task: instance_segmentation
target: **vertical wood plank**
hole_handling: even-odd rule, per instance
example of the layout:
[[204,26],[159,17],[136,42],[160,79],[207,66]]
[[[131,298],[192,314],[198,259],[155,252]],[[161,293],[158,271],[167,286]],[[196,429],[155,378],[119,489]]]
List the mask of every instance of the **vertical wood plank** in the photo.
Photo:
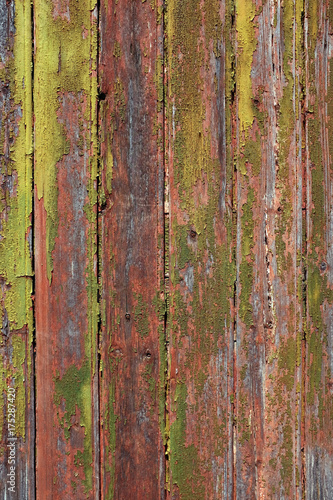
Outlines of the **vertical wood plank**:
[[37,499],[99,498],[99,473],[98,422],[94,417],[98,411],[98,393],[96,385],[98,374],[96,362],[98,313],[97,298],[96,226],[97,220],[97,120],[96,112],[97,76],[96,72],[97,54],[97,35],[96,31],[97,13],[95,2],[89,0],[61,2],[56,0],[36,0],[34,4],[35,22],[35,67],[34,100],[35,122],[35,226],[36,318],[37,355],[36,360],[37,392],[37,441],[36,445],[37,463]]
[[305,444],[306,498],[310,500],[331,498],[333,489],[333,408],[332,387],[333,359],[332,354],[333,336],[333,300],[332,205],[332,164],[333,77],[332,54],[333,45],[332,40],[333,16],[332,1],[316,0],[312,2],[306,1],[306,112],[307,190],[307,303],[306,362],[305,385],[306,389]]
[[233,49],[232,2],[209,0],[169,0],[167,6],[166,28],[167,44],[167,128],[169,181],[170,239],[170,304],[168,325],[169,347],[169,383],[168,414],[170,426],[170,464],[169,497],[173,499],[232,499],[233,469],[232,455],[233,443],[232,412],[233,406],[233,305],[235,276],[233,226],[233,168],[231,126],[232,97],[234,89],[233,69]]
[[[17,0],[10,2],[0,2],[0,178],[1,182],[0,241],[0,300],[1,304],[0,381],[1,394],[0,439],[1,446],[0,471],[1,488],[2,494],[14,499],[33,498],[35,481],[34,470],[34,431],[35,427],[34,402],[33,325],[32,300],[32,231],[31,224],[32,202],[32,94],[31,9],[30,2]],[[14,393],[7,388],[15,388]],[[15,473],[10,476],[11,470]]]
[[236,0],[237,54],[236,58],[237,144],[237,271],[236,414],[237,427],[236,462],[236,499],[269,498],[302,498],[301,479],[301,420],[302,384],[301,351],[303,302],[302,287],[302,53],[303,46],[302,2],[258,2]]
[[109,0],[101,3],[100,25],[101,33],[101,48],[99,65],[101,172],[99,229],[101,262],[101,337],[100,341],[101,361],[101,494],[104,499],[144,498],[154,500],[165,496],[164,424],[165,389],[164,384],[165,357],[164,326],[163,254],[164,250],[163,205],[164,176],[163,167],[163,31],[162,5],[155,1],[143,2]]

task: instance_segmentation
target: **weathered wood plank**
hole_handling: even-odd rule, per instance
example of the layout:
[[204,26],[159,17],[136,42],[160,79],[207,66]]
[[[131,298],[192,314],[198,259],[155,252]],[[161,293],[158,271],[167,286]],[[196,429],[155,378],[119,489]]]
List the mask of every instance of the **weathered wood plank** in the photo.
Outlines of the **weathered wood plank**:
[[36,0],[34,4],[35,22],[35,67],[34,100],[35,122],[35,222],[36,322],[37,353],[36,362],[37,388],[37,441],[36,445],[37,465],[37,499],[99,498],[99,476],[98,417],[98,397],[97,382],[98,372],[96,363],[98,314],[97,299],[96,225],[97,221],[97,98],[97,36],[96,31],[97,13],[95,2],[89,0],[61,2]]
[[1,199],[0,222],[0,299],[1,307],[0,378],[1,397],[0,424],[0,442],[1,446],[0,473],[1,494],[3,498],[24,499],[33,498],[35,482],[34,467],[34,385],[32,287],[32,232],[31,223],[32,201],[32,98],[31,8],[30,2],[23,0],[0,2],[0,193]]
[[318,499],[331,498],[333,493],[333,405],[332,390],[333,356],[332,352],[333,340],[333,231],[332,207],[333,199],[333,177],[332,172],[333,148],[332,129],[333,111],[333,75],[332,54],[333,4],[328,0],[315,0],[310,2],[306,0],[306,76],[306,134],[307,220],[307,301],[306,362],[305,385],[306,389],[305,446],[306,499]]
[[303,40],[302,17],[302,1],[281,2],[236,1],[237,54],[236,58],[237,144],[237,294],[236,391],[236,499],[273,498],[302,498],[301,477],[301,407],[302,385],[301,353],[303,297],[302,292],[302,83],[302,52]]
[[101,496],[106,499],[144,498],[154,500],[165,496],[165,466],[163,441],[165,396],[164,375],[165,366],[163,264],[164,239],[163,234],[163,193],[164,187],[162,126],[163,122],[163,27],[161,6],[157,1],[141,2],[109,0],[101,3],[101,47],[99,69],[100,102],[100,125],[101,171],[99,233],[100,237],[101,303],[101,337],[100,341],[101,361]]
[[170,252],[170,304],[168,325],[169,347],[169,381],[168,414],[170,425],[170,499],[230,499],[233,493],[233,464],[232,460],[233,440],[232,412],[233,406],[233,309],[235,268],[234,264],[233,201],[233,162],[231,140],[231,115],[234,81],[232,73],[233,61],[233,49],[232,2],[209,0],[170,0],[167,5],[166,22],[167,50],[167,125],[170,221],[170,247],[165,251]]

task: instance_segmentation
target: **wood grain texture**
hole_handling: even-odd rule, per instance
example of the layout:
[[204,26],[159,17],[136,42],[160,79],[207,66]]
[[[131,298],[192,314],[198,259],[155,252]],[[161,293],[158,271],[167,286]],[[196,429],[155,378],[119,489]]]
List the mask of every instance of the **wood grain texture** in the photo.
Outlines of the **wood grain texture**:
[[302,182],[303,175],[302,164],[302,53],[303,47],[302,2],[266,2],[249,2],[236,1],[237,54],[236,58],[237,174],[237,277],[236,296],[237,312],[236,373],[237,379],[236,408],[237,431],[236,458],[236,499],[269,498],[302,498],[301,461],[302,341],[303,327],[302,258]]
[[306,393],[305,432],[305,452],[306,498],[310,500],[331,498],[333,490],[333,459],[332,436],[333,428],[332,365],[332,305],[333,297],[332,292],[333,278],[332,241],[332,130],[333,108],[332,93],[333,89],[332,44],[333,11],[331,2],[320,0],[306,3],[306,123],[307,233],[307,270],[306,361],[305,384]]
[[168,2],[166,16],[167,54],[167,158],[169,185],[169,246],[166,251],[170,253],[170,286],[168,320],[169,360],[169,374],[168,415],[170,430],[169,454],[170,460],[169,499],[203,499],[232,498],[233,478],[233,431],[232,420],[233,398],[233,307],[235,272],[234,258],[233,203],[233,168],[231,138],[231,114],[233,79],[229,70],[233,61],[231,13],[231,2],[174,0]]
[[[0,1],[0,205],[0,295],[1,327],[0,358],[0,447],[1,451],[0,464],[0,474],[1,494],[3,498],[24,499],[33,498],[35,486],[34,441],[35,420],[34,407],[33,319],[32,296],[32,141],[31,20],[30,3],[25,1],[8,2]],[[14,467],[14,480],[9,483],[11,467]],[[9,389],[15,389],[14,393]]]
[[2,323],[0,349],[0,492],[5,491],[9,464],[8,387],[15,387],[15,483],[14,499],[246,500],[259,499],[330,500],[333,496],[333,381],[333,250],[332,162],[333,148],[333,3],[329,0],[107,0],[34,0],[33,7],[24,0],[0,0],[0,306]]
[[99,67],[100,103],[100,136],[101,158],[100,215],[99,219],[101,287],[101,332],[100,341],[101,363],[101,496],[106,499],[144,498],[151,499],[164,498],[165,476],[164,443],[164,414],[165,400],[164,375],[165,355],[164,332],[164,275],[163,254],[164,250],[163,205],[164,178],[162,149],[163,97],[163,27],[161,6],[157,2],[109,1],[101,4],[101,47]]
[[34,91],[35,131],[35,232],[36,310],[37,439],[36,444],[37,468],[37,499],[99,498],[99,452],[97,343],[98,312],[97,295],[97,151],[96,147],[97,119],[97,77],[96,70],[97,56],[96,33],[97,13],[94,2],[36,1],[34,5],[35,21],[35,84]]

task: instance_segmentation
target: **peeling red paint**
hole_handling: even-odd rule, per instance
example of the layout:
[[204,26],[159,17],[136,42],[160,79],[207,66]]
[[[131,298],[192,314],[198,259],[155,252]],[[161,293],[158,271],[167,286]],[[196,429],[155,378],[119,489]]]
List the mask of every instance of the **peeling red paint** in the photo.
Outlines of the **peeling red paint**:
[[122,4],[112,0],[101,8],[101,48],[99,70],[100,91],[106,97],[100,103],[101,173],[99,226],[100,230],[101,274],[101,405],[102,422],[101,457],[101,498],[163,498],[165,485],[163,433],[164,413],[164,383],[160,376],[164,377],[163,366],[164,334],[163,267],[160,256],[163,252],[163,167],[158,149],[159,126],[162,116],[161,106],[158,102],[158,93],[163,77],[160,51],[162,24],[158,21],[159,7],[151,2],[139,3],[128,1]]

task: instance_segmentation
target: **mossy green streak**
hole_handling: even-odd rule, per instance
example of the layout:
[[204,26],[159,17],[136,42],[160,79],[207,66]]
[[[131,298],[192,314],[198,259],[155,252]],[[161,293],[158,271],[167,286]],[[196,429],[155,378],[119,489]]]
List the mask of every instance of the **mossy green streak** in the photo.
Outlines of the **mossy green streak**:
[[54,380],[55,386],[54,403],[59,406],[64,402],[65,411],[63,417],[59,418],[59,422],[64,431],[65,438],[68,441],[70,437],[71,423],[71,418],[75,415],[78,409],[80,416],[80,424],[85,429],[84,446],[83,450],[77,450],[76,454],[74,458],[74,462],[77,467],[83,467],[85,475],[84,483],[86,493],[92,490],[92,470],[91,466],[92,456],[92,439],[91,416],[91,396],[90,365],[87,360],[79,370],[76,366],[70,366],[61,379],[58,375]]
[[253,22],[255,15],[255,5],[252,0],[236,0],[236,26],[238,46],[237,69],[236,79],[238,90],[238,115],[241,135],[244,131],[247,138],[247,131],[252,125],[254,118],[253,105],[252,101],[253,97],[252,88],[251,72],[253,56],[257,43],[254,32],[254,26]]
[[[91,11],[94,7],[94,3],[79,3],[74,0],[69,1],[68,17],[60,16],[50,0],[43,1],[37,0],[35,4],[35,14],[38,21],[36,32],[35,81],[35,178],[38,199],[43,198],[45,209],[47,213],[46,232],[47,262],[47,273],[50,283],[53,269],[52,256],[58,229],[57,199],[58,195],[57,182],[57,163],[69,152],[69,148],[63,127],[59,122],[57,115],[62,93],[69,92],[96,100],[97,88],[95,70],[96,37],[95,32],[91,25]],[[88,105],[86,113],[87,122],[91,120],[91,109]]]
[[[31,30],[31,15],[30,2],[19,1],[15,3],[15,30],[13,52],[9,52],[11,41],[7,40],[8,57],[3,61],[4,66],[0,73],[1,82],[10,89],[10,110],[8,115],[2,110],[2,123],[0,140],[1,156],[2,189],[6,189],[1,205],[0,272],[2,284],[0,296],[2,307],[1,325],[8,324],[9,338],[2,337],[2,346],[6,345],[7,352],[11,352],[11,360],[1,357],[1,379],[0,388],[4,388],[10,380],[15,380],[16,397],[15,401],[16,411],[16,436],[25,439],[27,407],[30,400],[30,386],[31,368],[30,347],[32,342],[33,328],[31,293],[32,289],[32,273],[31,252],[29,246],[29,236],[31,224],[32,198],[32,75]],[[5,141],[12,140],[8,157]],[[3,187],[12,184],[8,190]],[[5,138],[7,132],[10,136]]]

